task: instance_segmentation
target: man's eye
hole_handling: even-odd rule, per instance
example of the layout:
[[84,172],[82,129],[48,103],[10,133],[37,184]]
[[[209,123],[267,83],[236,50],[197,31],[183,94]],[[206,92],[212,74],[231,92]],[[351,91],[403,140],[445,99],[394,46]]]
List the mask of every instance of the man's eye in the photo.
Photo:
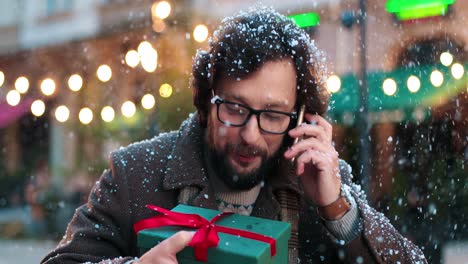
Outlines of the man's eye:
[[279,115],[275,113],[264,113],[264,117],[269,120],[272,121],[277,121],[281,120],[282,116]]
[[232,113],[239,114],[245,114],[247,111],[244,109],[240,107],[236,104],[237,105],[226,105],[228,111]]

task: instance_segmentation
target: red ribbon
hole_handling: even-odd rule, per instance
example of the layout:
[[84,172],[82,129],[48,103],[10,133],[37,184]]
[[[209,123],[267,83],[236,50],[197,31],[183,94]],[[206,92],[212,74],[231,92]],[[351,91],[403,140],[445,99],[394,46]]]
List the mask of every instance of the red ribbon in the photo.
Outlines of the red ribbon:
[[260,234],[248,231],[227,227],[215,225],[214,223],[221,218],[233,214],[231,213],[221,213],[217,215],[210,221],[196,214],[189,214],[170,211],[163,208],[152,205],[147,205],[147,207],[162,214],[146,219],[142,220],[134,224],[134,229],[136,233],[144,229],[156,228],[166,226],[179,226],[198,229],[194,235],[189,245],[195,249],[195,258],[199,261],[207,262],[208,248],[217,246],[219,242],[218,232],[229,234],[264,242],[270,244],[270,252],[271,256],[275,256],[276,252],[276,242],[273,238]]

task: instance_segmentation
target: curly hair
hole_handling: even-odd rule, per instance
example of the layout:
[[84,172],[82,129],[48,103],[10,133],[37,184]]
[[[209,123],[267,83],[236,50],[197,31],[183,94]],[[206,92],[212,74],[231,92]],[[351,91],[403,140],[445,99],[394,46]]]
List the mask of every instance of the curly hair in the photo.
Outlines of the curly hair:
[[290,58],[294,62],[297,79],[297,97],[296,108],[305,103],[307,112],[322,114],[327,110],[329,101],[329,94],[324,87],[326,68],[324,63],[325,59],[323,53],[315,47],[314,42],[304,30],[300,28],[290,19],[269,8],[263,8],[251,9],[247,12],[241,12],[234,16],[223,19],[219,28],[214,33],[214,38],[210,40],[210,47],[209,51],[198,50],[193,62],[192,71],[192,78],[193,100],[199,114],[200,124],[205,128],[207,123],[207,117],[210,107],[210,101],[217,79],[224,75],[236,78],[243,78],[253,73],[267,62]]

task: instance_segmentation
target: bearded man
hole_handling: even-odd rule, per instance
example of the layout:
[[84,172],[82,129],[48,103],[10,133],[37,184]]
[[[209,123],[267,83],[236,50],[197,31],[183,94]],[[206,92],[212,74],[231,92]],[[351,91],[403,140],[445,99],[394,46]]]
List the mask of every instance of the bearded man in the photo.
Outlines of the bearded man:
[[[328,95],[322,83],[325,79],[322,53],[317,50],[309,36],[289,19],[271,9],[262,8],[226,18],[216,32],[207,52],[201,51],[195,56],[193,66],[193,97],[197,112],[189,117],[178,130],[127,147],[112,153],[109,170],[105,171],[91,193],[88,203],[78,208],[60,245],[44,259],[42,263],[177,263],[176,254],[188,244],[192,237],[192,233],[181,231],[139,257],[133,225],[140,220],[151,217],[153,213],[144,206],[151,204],[170,209],[179,204],[183,204],[290,222],[292,227],[292,235],[288,245],[289,263],[347,262],[352,263],[426,263],[422,251],[399,234],[384,216],[369,207],[358,187],[352,184],[350,167],[338,157],[332,142],[332,125],[322,116],[328,108]],[[305,108],[304,123],[297,125],[302,104]],[[294,145],[295,138],[301,139]]]

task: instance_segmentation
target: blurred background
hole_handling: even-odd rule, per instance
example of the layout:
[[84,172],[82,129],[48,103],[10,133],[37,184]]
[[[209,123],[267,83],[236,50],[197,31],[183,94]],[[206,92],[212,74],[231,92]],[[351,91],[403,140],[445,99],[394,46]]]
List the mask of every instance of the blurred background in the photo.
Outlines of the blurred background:
[[[76,207],[85,202],[92,186],[106,167],[110,151],[179,127],[180,123],[194,110],[189,83],[192,59],[197,49],[207,49],[209,38],[222,18],[252,5],[256,1],[240,0],[170,0],[166,1],[132,0],[0,0],[0,255],[16,263],[36,263],[61,237]],[[356,182],[362,184],[371,205],[385,214],[401,233],[422,248],[430,263],[468,263],[468,78],[468,0],[290,0],[271,0],[262,2],[289,16],[309,33],[318,47],[327,53],[329,73],[326,85],[332,97],[328,116],[334,126],[334,140],[341,157],[352,165]]]

